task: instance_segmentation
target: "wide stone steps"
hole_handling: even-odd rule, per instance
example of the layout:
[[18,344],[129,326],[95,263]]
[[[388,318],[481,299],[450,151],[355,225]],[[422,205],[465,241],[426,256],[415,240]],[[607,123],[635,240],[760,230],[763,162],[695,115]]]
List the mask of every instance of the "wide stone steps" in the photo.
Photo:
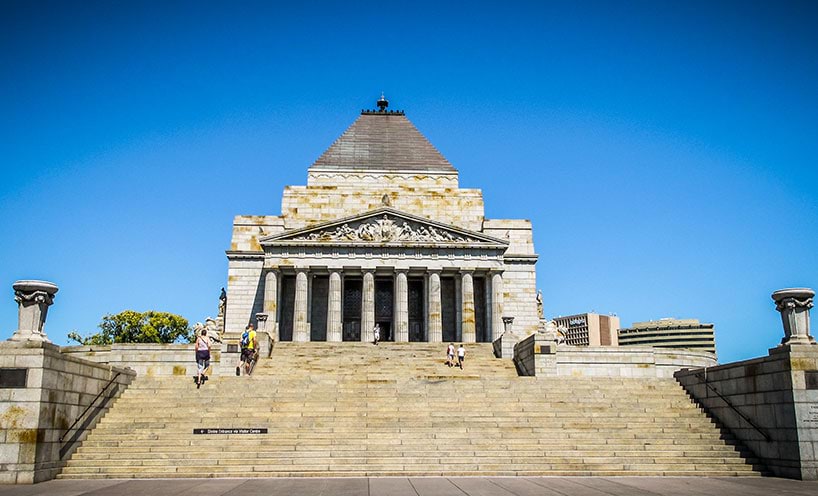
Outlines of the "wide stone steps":
[[[63,478],[307,476],[472,475],[758,475],[753,460],[742,457],[731,438],[720,432],[674,381],[589,378],[520,378],[509,361],[494,359],[489,345],[469,345],[465,370],[443,366],[445,346],[424,344],[278,343],[270,360],[261,360],[252,377],[214,377],[198,390],[189,377],[138,377],[78,449],[59,477]],[[193,435],[194,428],[266,428],[267,434]]]

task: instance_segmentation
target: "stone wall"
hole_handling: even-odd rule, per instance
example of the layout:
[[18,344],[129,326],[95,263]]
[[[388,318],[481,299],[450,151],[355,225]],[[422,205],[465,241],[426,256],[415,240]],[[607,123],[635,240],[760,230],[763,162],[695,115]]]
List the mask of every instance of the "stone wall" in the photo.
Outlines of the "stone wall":
[[676,379],[694,399],[739,439],[777,476],[808,480],[818,480],[818,345],[791,345],[770,349],[770,356],[703,369],[684,370],[676,373]]
[[513,359],[519,375],[524,376],[536,376],[536,365],[535,346],[536,334],[533,334],[528,337],[518,342],[514,346]]
[[284,230],[283,218],[276,216],[263,216],[239,215],[234,218],[231,242],[230,251],[253,252],[262,253],[263,249],[257,240],[264,236],[276,234]]
[[481,231],[484,234],[500,239],[509,241],[509,246],[506,254],[523,255],[534,255],[535,251],[533,241],[533,231],[531,221],[522,219],[485,219]]
[[295,229],[354,215],[383,206],[384,194],[388,199],[390,205],[399,210],[474,231],[482,231],[484,208],[482,193],[480,189],[464,189],[457,186],[456,174],[436,176],[406,173],[361,173],[326,172],[318,181],[313,171],[307,186],[286,186],[282,198],[281,214],[286,223],[286,229]]
[[264,262],[262,255],[255,257],[249,257],[231,258],[228,263],[228,283],[227,292],[228,298],[225,319],[225,337],[230,338],[235,338],[242,333],[246,326],[251,322],[255,323],[255,314],[263,311],[264,289],[262,274]]
[[514,326],[518,333],[525,335],[536,331],[539,326],[539,317],[537,313],[536,296],[537,291],[536,280],[536,266],[537,256],[534,249],[532,224],[529,220],[518,219],[514,220],[506,219],[485,219],[482,233],[496,238],[509,240],[510,244],[505,253],[503,279],[504,296],[503,315],[515,317]]
[[676,350],[646,347],[631,347],[624,349],[617,347],[588,347],[556,346],[554,342],[546,339],[540,334],[535,333],[516,344],[514,348],[514,360],[520,372],[526,375],[572,377],[666,378],[673,378],[675,372],[683,368],[709,366],[716,365],[715,355],[711,353],[687,350]]
[[[127,367],[133,370],[140,377],[172,376],[187,377],[193,377],[198,373],[193,344],[114,344],[105,346],[79,346],[63,347],[61,350],[64,355],[79,358],[98,363],[104,363],[119,367]],[[218,343],[214,343],[211,352],[211,361],[214,376],[218,374],[218,365],[220,361],[221,353]]]
[[515,318],[514,323],[515,330],[523,335],[535,332],[539,326],[539,317],[537,313],[536,294],[536,278],[535,265],[536,259],[518,260],[513,261],[506,258],[504,266],[503,279],[504,300],[503,307],[503,316],[511,316]]
[[[53,479],[82,440],[136,375],[133,371],[92,362],[60,353],[59,347],[48,343],[34,341],[10,342],[0,343],[0,366],[4,369],[25,369],[25,387],[0,388],[0,483],[32,483]],[[74,421],[106,386],[112,378],[114,382],[106,392],[82,418],[75,428],[68,430]]]
[[556,376],[581,376],[639,378],[672,378],[674,373],[682,368],[693,367],[712,366],[716,364],[716,356],[711,353],[697,351],[646,347],[636,347],[625,350],[619,347],[557,347],[556,360]]

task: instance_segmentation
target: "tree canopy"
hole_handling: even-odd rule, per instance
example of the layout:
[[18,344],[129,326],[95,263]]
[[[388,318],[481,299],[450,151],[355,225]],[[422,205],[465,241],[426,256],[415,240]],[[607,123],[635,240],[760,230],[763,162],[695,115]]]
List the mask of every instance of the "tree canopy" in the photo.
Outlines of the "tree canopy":
[[195,337],[193,332],[190,328],[187,319],[171,313],[154,311],[140,312],[126,310],[114,315],[105,315],[99,325],[100,332],[83,337],[76,332],[69,333],[68,338],[83,345],[108,345],[114,343],[161,343],[192,342]]

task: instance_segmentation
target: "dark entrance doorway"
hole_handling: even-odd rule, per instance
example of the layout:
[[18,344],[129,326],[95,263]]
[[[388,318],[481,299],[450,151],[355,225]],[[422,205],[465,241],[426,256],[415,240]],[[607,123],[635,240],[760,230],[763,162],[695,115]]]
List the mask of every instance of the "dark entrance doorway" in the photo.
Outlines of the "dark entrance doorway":
[[293,322],[294,310],[295,288],[295,276],[283,276],[281,290],[281,319],[279,325],[279,341],[292,341],[293,335]]
[[486,278],[482,277],[474,277],[474,294],[475,320],[476,342],[488,342],[486,317],[487,313],[486,304]]
[[451,277],[441,277],[441,298],[442,336],[444,342],[453,342],[457,341],[457,332],[456,317],[457,313],[455,291],[455,280]]
[[408,278],[408,308],[409,342],[421,342],[425,341],[425,328],[424,323],[425,319],[424,310],[424,280],[421,278]]
[[390,278],[375,278],[375,323],[379,324],[381,329],[380,333],[381,341],[394,341],[393,328],[392,324],[393,320],[394,288],[393,280]]
[[317,276],[313,278],[312,287],[310,330],[310,341],[326,341],[327,333],[328,292],[329,286],[329,276]]
[[362,292],[362,279],[344,278],[343,305],[343,326],[342,337],[343,341],[360,341],[361,337]]

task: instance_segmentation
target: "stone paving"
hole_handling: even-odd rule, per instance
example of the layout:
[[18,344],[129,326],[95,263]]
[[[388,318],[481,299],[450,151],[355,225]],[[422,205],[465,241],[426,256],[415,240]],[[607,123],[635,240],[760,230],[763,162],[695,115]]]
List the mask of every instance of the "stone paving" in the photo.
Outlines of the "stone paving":
[[208,496],[236,495],[247,496],[295,496],[318,495],[345,496],[565,496],[713,496],[768,496],[773,492],[781,496],[815,496],[818,492],[818,480],[808,482],[774,478],[617,477],[459,477],[397,478],[282,478],[260,479],[185,479],[119,480],[56,480],[28,486],[0,486],[0,496],[122,496],[180,496],[185,495]]

